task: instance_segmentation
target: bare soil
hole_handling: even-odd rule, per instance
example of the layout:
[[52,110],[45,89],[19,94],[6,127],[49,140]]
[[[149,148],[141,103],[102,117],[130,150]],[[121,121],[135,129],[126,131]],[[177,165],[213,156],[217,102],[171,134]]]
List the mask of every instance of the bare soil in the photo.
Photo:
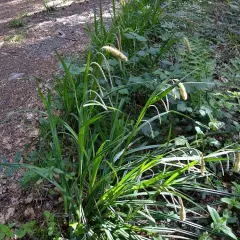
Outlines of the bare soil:
[[[36,112],[41,108],[41,103],[36,90],[37,87],[36,78],[38,78],[42,84],[47,84],[52,81],[52,74],[59,71],[58,63],[55,53],[56,49],[62,56],[84,56],[84,52],[89,44],[89,36],[86,30],[86,24],[93,23],[94,10],[99,11],[99,4],[100,0],[78,1],[71,2],[66,1],[55,4],[56,8],[52,12],[47,11],[43,4],[43,0],[0,0],[0,161],[4,161],[12,162],[16,153],[24,151],[24,145],[33,143],[38,137],[38,116]],[[44,194],[38,191],[38,185],[33,192],[26,192],[19,185],[19,179],[22,175],[20,170],[10,177],[6,177],[0,168],[0,223],[15,222],[23,222],[30,219],[35,219],[42,214],[44,209],[49,210],[55,207],[49,204],[52,198],[48,193]],[[102,0],[104,8],[104,17],[110,20],[111,16],[108,10],[111,0]],[[23,26],[19,27],[15,26],[13,19],[20,19]],[[61,202],[55,194],[57,206]]]
[[[85,28],[87,23],[93,22],[94,9],[98,9],[99,5],[99,0],[92,0],[88,2],[66,2],[59,5],[59,3],[53,12],[47,12],[43,5],[43,0],[0,0],[0,103],[0,157],[5,156],[10,160],[16,152],[22,150],[24,145],[30,141],[38,134],[34,123],[36,119],[34,115],[30,114],[27,115],[19,112],[21,110],[27,110],[31,109],[36,110],[39,108],[39,100],[37,94],[35,76],[44,82],[48,82],[52,78],[52,74],[58,70],[57,60],[54,52],[55,50],[64,55],[81,55],[87,47],[89,43],[89,37]],[[10,26],[13,19],[21,19],[23,26],[19,28]],[[110,0],[104,0],[105,7],[109,4]],[[105,17],[110,17],[107,11]]]

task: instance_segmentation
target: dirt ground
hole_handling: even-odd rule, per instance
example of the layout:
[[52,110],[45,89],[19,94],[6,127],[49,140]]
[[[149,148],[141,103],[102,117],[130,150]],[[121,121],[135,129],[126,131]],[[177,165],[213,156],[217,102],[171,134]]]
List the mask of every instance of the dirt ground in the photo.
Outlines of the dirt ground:
[[[35,77],[39,78],[45,83],[51,79],[53,73],[57,71],[58,65],[54,51],[56,50],[64,55],[82,55],[89,43],[89,37],[85,28],[87,23],[93,22],[94,9],[98,9],[99,5],[99,0],[91,0],[87,2],[75,2],[55,3],[56,9],[51,12],[46,11],[43,5],[43,0],[0,0],[0,103],[0,157],[6,157],[10,160],[17,151],[21,151],[24,145],[37,136],[38,132],[35,123],[36,118],[34,114],[20,114],[18,110],[37,110],[39,106],[39,100],[37,94]],[[24,26],[17,28],[13,26],[12,20],[21,18]],[[104,0],[105,7],[111,0]],[[106,10],[105,17],[112,17]]]
[[[37,139],[38,135],[38,121],[36,111],[41,108],[41,103],[37,94],[36,76],[45,85],[52,81],[52,74],[59,71],[58,62],[55,55],[55,49],[64,56],[84,56],[84,52],[89,44],[89,37],[85,28],[87,23],[93,23],[94,10],[99,11],[99,4],[100,0],[92,0],[86,1],[80,0],[72,2],[68,1],[54,3],[55,8],[54,11],[47,11],[43,4],[44,0],[0,0],[0,160],[12,162],[16,153],[23,151],[25,145]],[[37,214],[50,207],[48,202],[51,198],[35,191],[33,196],[21,189],[18,182],[21,172],[16,173],[10,177],[5,177],[0,167],[0,224],[12,221],[18,221],[23,222],[27,219],[35,219]],[[102,0],[104,8],[104,15],[105,19],[110,21],[111,17],[109,4],[112,0]],[[21,19],[21,27],[15,27],[20,21],[15,19]],[[56,194],[56,204],[59,204],[59,200]]]

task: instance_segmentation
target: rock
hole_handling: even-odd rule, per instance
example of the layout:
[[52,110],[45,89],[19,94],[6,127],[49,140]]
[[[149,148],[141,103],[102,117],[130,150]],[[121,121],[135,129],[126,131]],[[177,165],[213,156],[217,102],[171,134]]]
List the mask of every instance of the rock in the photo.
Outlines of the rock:
[[5,144],[6,144],[10,141],[10,137],[3,137],[2,139],[2,143]]
[[14,183],[10,184],[10,186],[8,188],[8,189],[13,190],[17,189],[18,185],[15,183]]
[[7,189],[6,191],[6,187],[3,187],[2,190],[3,195],[5,192],[6,194]]
[[43,183],[43,179],[39,179],[36,183],[36,185],[39,185]]
[[39,136],[39,129],[36,128],[34,129],[30,132],[30,137],[34,138]]
[[24,212],[24,216],[26,217],[30,217],[32,220],[35,216],[35,213],[32,207],[31,208],[27,208]]
[[34,114],[32,113],[27,113],[26,116],[27,121],[32,122],[34,119]]
[[12,145],[10,144],[6,144],[4,147],[5,149],[10,150],[12,149]]
[[16,205],[19,201],[19,199],[15,197],[12,197],[11,199],[11,203]]
[[5,224],[5,222],[6,222],[3,214],[0,214],[0,224]]
[[6,221],[13,216],[15,212],[15,208],[8,208],[7,212],[5,216],[5,221]]
[[6,191],[6,187],[5,186],[1,186],[0,184],[0,194],[4,194]]
[[25,200],[25,204],[28,204],[32,202],[33,198],[33,194],[31,192]]
[[18,80],[23,78],[25,74],[23,73],[11,73],[8,78],[9,81],[14,80]]
[[66,35],[63,31],[59,30],[58,29],[57,34],[58,36],[62,38],[65,38],[66,36]]

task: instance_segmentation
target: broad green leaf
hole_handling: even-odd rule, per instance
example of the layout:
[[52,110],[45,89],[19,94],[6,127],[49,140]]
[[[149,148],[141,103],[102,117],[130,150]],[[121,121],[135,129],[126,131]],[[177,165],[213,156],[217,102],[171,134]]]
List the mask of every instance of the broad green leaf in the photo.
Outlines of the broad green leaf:
[[19,229],[15,232],[15,233],[18,238],[21,238],[25,236],[26,235],[26,231],[22,228],[21,228]]
[[129,92],[127,88],[123,88],[118,91],[118,92],[123,95],[128,95],[129,93]]
[[209,212],[212,218],[215,223],[219,223],[221,220],[221,219],[217,211],[213,208],[209,206],[207,206]]
[[5,233],[1,232],[0,233],[0,240],[4,240],[5,236]]
[[181,102],[177,104],[177,111],[184,112],[187,110],[187,104],[185,102],[181,101]]
[[184,136],[180,136],[174,139],[174,141],[176,146],[184,146],[189,143],[188,142],[188,141]]
[[196,126],[195,129],[198,135],[202,135],[200,136],[204,135],[204,133],[201,129],[200,127]]
[[136,37],[137,40],[142,42],[146,42],[147,40],[145,37],[138,35]]
[[232,204],[232,199],[230,198],[221,198],[221,201],[230,205]]
[[233,239],[238,240],[238,239],[233,233],[231,229],[232,228],[227,227],[229,226],[225,226],[221,228],[222,231]]

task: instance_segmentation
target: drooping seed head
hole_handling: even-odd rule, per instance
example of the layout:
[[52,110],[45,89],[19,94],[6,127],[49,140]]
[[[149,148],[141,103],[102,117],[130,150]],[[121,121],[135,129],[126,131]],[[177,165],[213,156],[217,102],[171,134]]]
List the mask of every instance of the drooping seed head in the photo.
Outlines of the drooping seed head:
[[179,216],[180,214],[180,218],[183,222],[184,221],[186,220],[186,213],[184,205],[181,197],[178,197],[180,209]]
[[234,165],[234,172],[239,172],[240,170],[240,152],[237,153],[237,158]]
[[128,59],[122,52],[115,48],[110,46],[105,46],[101,48],[105,50],[115,57],[125,62],[129,61],[128,60]]
[[185,37],[183,39],[186,47],[189,53],[190,51],[191,53],[191,48],[189,40]]
[[183,84],[184,83],[179,83],[178,85],[181,97],[184,99],[182,100],[187,100],[188,96],[185,88]]
[[201,167],[201,176],[204,176],[205,168],[205,163],[202,152],[201,155],[200,163]]

